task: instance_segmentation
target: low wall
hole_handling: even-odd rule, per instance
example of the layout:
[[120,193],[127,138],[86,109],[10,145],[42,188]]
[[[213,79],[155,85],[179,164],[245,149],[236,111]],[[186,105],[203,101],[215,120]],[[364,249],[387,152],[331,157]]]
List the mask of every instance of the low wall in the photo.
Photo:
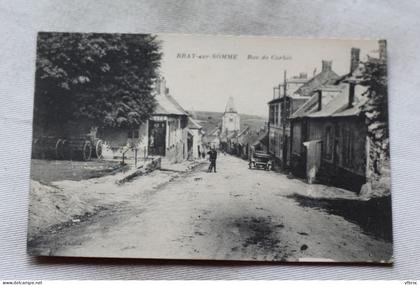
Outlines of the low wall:
[[123,178],[117,181],[117,184],[122,184],[130,181],[139,176],[141,176],[161,168],[161,157],[153,157],[152,159],[145,161],[145,163],[137,168],[129,172],[131,173],[129,174]]

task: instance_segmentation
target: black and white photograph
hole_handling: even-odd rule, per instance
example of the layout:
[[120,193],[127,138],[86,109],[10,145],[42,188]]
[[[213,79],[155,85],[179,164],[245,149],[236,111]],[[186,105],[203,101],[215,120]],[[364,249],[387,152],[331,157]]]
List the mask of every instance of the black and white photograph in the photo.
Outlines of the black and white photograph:
[[386,39],[333,39],[177,34],[136,34],[39,32],[37,38],[27,243],[27,253],[33,256],[96,257],[154,259],[297,262],[393,263],[393,241],[392,224]]

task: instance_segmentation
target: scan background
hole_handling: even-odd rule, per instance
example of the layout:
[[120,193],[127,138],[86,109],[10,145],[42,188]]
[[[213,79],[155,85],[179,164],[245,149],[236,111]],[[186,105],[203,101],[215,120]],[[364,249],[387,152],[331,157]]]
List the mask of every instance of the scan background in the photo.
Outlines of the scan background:
[[[180,1],[129,0],[125,1],[57,1],[1,0],[0,5],[1,33],[0,72],[1,76],[0,93],[0,202],[0,279],[409,279],[420,278],[420,224],[417,220],[420,216],[419,170],[420,166],[419,130],[420,120],[418,91],[420,87],[420,60],[418,50],[420,44],[419,1],[241,1],[237,0],[209,1],[184,0]],[[351,265],[335,265],[199,262],[88,259],[33,258],[26,255],[26,238],[32,117],[36,42],[36,31],[109,32],[147,33],[152,32],[315,37],[378,38],[388,38],[390,120],[395,264],[391,267]]]

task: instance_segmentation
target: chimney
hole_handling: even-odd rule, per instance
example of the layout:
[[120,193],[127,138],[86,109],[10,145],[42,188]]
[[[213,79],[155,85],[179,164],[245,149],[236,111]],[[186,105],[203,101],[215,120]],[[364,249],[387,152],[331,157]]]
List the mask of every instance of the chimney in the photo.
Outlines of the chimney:
[[278,97],[276,98],[281,98],[283,97],[284,89],[282,84],[279,84],[277,88],[278,92]]
[[333,70],[332,69],[332,61],[322,60],[322,72],[329,71]]
[[317,90],[318,96],[318,106],[317,110],[320,111],[322,110],[322,90]]
[[158,95],[165,95],[167,91],[166,85],[166,81],[164,77],[160,77],[156,82],[156,86]]
[[388,59],[387,58],[386,49],[386,40],[383,39],[378,41],[379,45],[379,59],[384,60]]
[[350,73],[354,72],[357,68],[359,66],[360,58],[360,49],[356,48],[352,48],[351,51],[350,68]]

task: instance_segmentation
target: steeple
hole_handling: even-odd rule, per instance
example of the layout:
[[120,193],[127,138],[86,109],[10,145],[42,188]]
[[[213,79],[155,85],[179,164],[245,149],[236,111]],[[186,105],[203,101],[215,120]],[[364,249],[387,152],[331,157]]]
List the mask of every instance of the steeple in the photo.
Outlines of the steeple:
[[222,119],[222,126],[221,130],[223,134],[227,134],[233,132],[238,132],[240,129],[240,118],[238,113],[234,105],[233,97],[229,97]]
[[234,102],[233,97],[229,97],[225,110],[225,113],[237,113],[236,109],[234,105]]

